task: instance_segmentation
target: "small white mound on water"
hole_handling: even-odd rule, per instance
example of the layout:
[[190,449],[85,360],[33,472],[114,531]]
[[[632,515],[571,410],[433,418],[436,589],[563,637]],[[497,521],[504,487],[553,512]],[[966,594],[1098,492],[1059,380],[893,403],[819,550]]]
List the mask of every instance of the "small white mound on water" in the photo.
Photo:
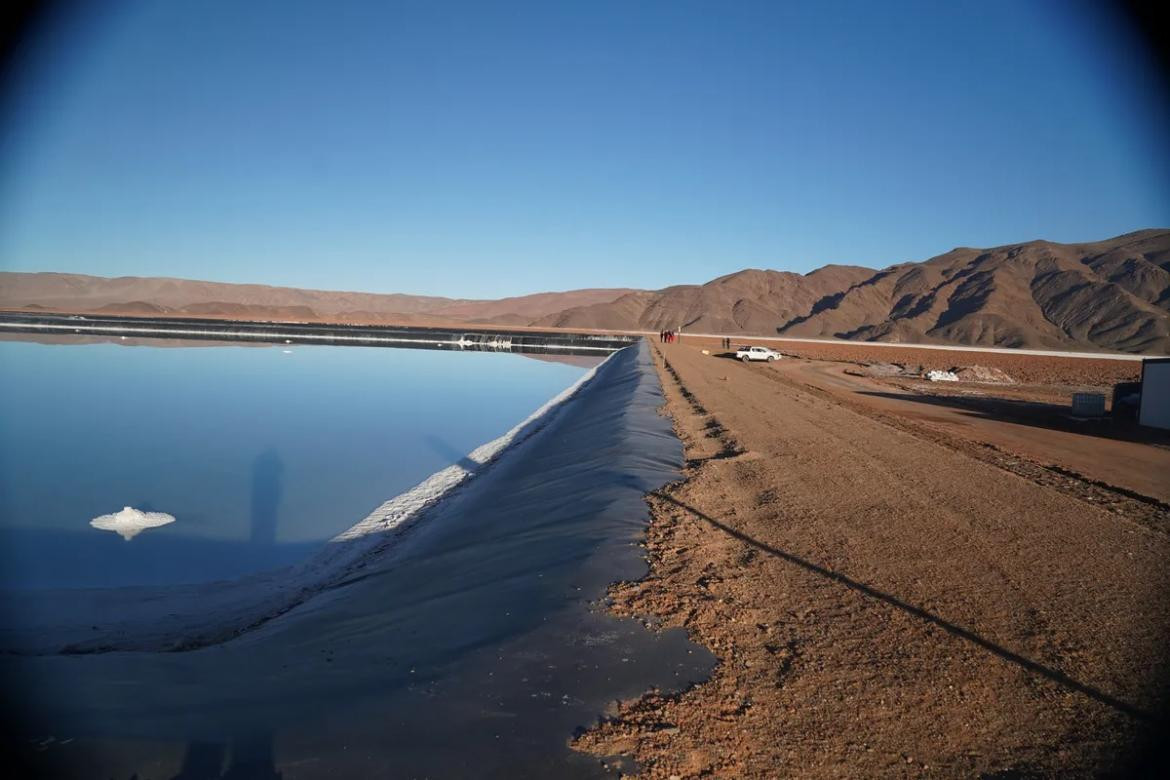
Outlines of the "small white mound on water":
[[116,513],[99,516],[90,521],[91,526],[98,529],[116,532],[127,541],[147,529],[163,526],[175,522],[175,517],[169,514],[160,512],[146,512],[127,506],[120,511]]
[[[458,487],[488,471],[494,462],[543,430],[566,403],[591,383],[601,373],[607,383],[624,373],[653,372],[647,346],[640,344],[615,352],[502,436],[473,450],[460,462],[436,472],[415,487],[391,499],[304,561],[286,568],[261,572],[235,580],[175,586],[74,589],[59,589],[20,594],[20,621],[0,622],[0,652],[38,655],[68,652],[149,651],[186,650],[230,640],[286,612],[345,578],[365,561],[391,547],[396,529],[404,528],[451,495]],[[121,512],[92,520],[94,527],[117,531],[128,539],[146,528],[167,524],[175,518],[161,513],[146,513],[128,507]],[[94,632],[94,616],[105,616],[100,631]],[[138,518],[167,518],[140,524]],[[619,354],[642,356],[615,361]],[[117,520],[126,516],[130,527]]]

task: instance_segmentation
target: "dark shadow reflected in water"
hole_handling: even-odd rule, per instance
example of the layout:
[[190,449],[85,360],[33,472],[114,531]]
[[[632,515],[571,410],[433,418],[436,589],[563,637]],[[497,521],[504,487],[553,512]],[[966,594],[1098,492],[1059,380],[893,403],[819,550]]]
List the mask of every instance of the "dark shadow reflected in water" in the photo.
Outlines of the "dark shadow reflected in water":
[[[300,561],[383,503],[501,434],[581,376],[582,368],[506,354],[300,346],[296,347],[155,345],[130,348],[63,338],[55,345],[0,341],[0,464],[0,588],[22,590],[83,587],[168,586],[239,577]],[[173,515],[175,523],[145,530],[130,541],[89,526],[90,519],[128,507]]]
[[471,459],[468,455],[461,452],[439,436],[429,434],[423,437],[428,447],[445,459],[450,465],[457,465],[469,473],[475,473],[481,464]]
[[179,771],[171,780],[220,780],[226,752],[223,745],[218,743],[198,742],[190,742],[187,747],[182,760],[182,764]]
[[276,769],[274,761],[273,740],[267,733],[240,738],[229,745],[211,742],[192,742],[187,745],[178,774],[174,775],[170,780],[279,780],[283,776]]
[[588,777],[602,773],[597,760],[570,752],[566,744],[576,730],[592,724],[614,699],[636,696],[650,686],[674,691],[706,676],[714,659],[676,630],[654,633],[635,620],[612,618],[603,607],[606,586],[614,580],[636,578],[646,572],[639,541],[647,518],[643,495],[678,475],[682,448],[657,409],[663,400],[644,348],[616,356],[593,386],[563,409],[546,430],[512,451],[407,533],[390,551],[350,571],[346,580],[282,617],[222,644],[176,653],[108,653],[0,658],[0,671],[23,682],[18,692],[31,704],[19,732],[26,746],[39,746],[34,759],[75,777],[197,777],[199,772],[254,772],[253,776],[285,778],[515,776]]
[[250,541],[253,546],[270,547],[276,544],[278,517],[278,508],[282,492],[282,484],[283,464],[275,450],[270,448],[256,457],[252,465],[251,506]]

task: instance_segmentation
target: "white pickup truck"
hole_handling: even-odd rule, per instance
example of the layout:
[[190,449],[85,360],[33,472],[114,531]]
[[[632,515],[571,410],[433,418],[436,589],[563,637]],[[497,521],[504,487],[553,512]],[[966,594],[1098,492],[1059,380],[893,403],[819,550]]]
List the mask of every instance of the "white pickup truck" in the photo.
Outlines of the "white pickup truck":
[[770,362],[782,358],[781,354],[765,347],[757,346],[740,346],[736,353],[736,358],[744,362],[753,361],[766,361]]

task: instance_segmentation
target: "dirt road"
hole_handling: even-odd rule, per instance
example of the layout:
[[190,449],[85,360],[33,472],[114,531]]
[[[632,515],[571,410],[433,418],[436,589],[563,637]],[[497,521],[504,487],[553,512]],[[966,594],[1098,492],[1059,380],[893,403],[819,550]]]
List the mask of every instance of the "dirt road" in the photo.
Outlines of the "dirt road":
[[1161,682],[1168,671],[1170,520],[1164,505],[1146,503],[1142,517],[1127,517],[1124,502],[1105,509],[1099,493],[1065,489],[916,426],[848,404],[777,365],[743,365],[679,345],[656,345],[668,406],[689,458],[684,480],[649,497],[653,518],[646,545],[652,574],[644,581],[613,586],[612,609],[685,627],[723,661],[712,680],[676,698],[654,694],[621,705],[611,718],[577,739],[576,747],[601,755],[632,753],[647,777],[730,776],[768,777],[973,776],[997,773],[1088,775],[1119,767],[1136,740],[1151,733]]
[[[919,345],[894,344],[873,342],[807,342],[783,340],[763,340],[748,336],[732,337],[733,345],[757,343],[767,345],[786,354],[821,361],[836,361],[858,364],[889,362],[915,367],[946,370],[958,366],[980,365],[1000,369],[1019,382],[1055,385],[1084,389],[1095,388],[1108,391],[1114,383],[1140,379],[1141,361],[1131,354],[1120,359],[1071,357],[1066,353],[1027,354],[1019,350],[984,350],[973,348],[930,348]],[[698,346],[718,350],[721,339],[694,336],[688,334],[681,345]]]
[[[956,388],[938,386],[944,383],[899,383],[847,375],[848,368],[839,363],[815,361],[787,360],[774,368],[808,389],[823,390],[853,408],[864,406],[884,419],[891,415],[912,428],[929,428],[950,438],[988,446],[1032,462],[1067,470],[1107,485],[1170,505],[1170,434],[1106,419],[1074,420],[1051,410],[1061,408],[1049,403],[1034,411],[1014,408],[1028,403],[999,402],[993,396],[1005,396],[1015,389],[955,383]],[[1101,492],[1094,500],[1108,503],[1119,496]],[[1079,491],[1086,486],[1073,482],[1067,486]],[[991,453],[973,453],[979,457],[990,457]],[[917,385],[908,389],[899,385]]]

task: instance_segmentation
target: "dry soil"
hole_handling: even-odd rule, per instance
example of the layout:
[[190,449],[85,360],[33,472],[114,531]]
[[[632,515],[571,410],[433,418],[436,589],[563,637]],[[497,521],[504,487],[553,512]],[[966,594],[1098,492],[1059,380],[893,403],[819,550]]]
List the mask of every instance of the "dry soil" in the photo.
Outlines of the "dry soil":
[[[1045,463],[910,414],[911,401],[862,395],[823,374],[825,364],[797,361],[747,365],[709,355],[686,344],[654,345],[668,407],[689,459],[682,480],[648,496],[653,516],[645,544],[651,572],[644,580],[613,585],[608,607],[663,627],[683,626],[721,659],[712,679],[677,696],[654,693],[615,705],[611,715],[575,740],[575,747],[599,756],[633,755],[644,777],[726,777],[1091,776],[1122,769],[1137,744],[1151,733],[1165,675],[1170,616],[1166,577],[1170,554],[1170,506],[1150,496]],[[1130,442],[1162,459],[1165,447]]]

